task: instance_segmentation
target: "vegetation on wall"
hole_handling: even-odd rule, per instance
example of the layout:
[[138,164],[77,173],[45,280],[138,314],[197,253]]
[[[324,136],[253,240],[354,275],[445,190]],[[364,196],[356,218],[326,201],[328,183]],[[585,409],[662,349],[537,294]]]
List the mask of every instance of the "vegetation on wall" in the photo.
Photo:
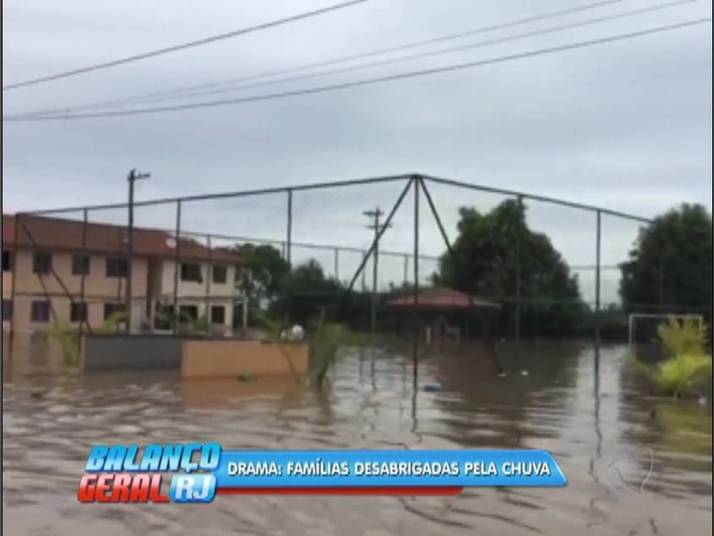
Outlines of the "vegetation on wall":
[[48,333],[49,337],[58,344],[68,366],[75,367],[79,365],[79,332],[78,328],[64,321],[58,320],[51,324]]
[[[48,330],[48,336],[58,344],[65,358],[67,364],[74,367],[79,365],[80,351],[80,332],[79,327],[62,320],[56,320],[50,326]],[[100,334],[114,334],[122,331],[127,321],[127,316],[125,312],[121,311],[116,311],[99,326],[93,332]]]

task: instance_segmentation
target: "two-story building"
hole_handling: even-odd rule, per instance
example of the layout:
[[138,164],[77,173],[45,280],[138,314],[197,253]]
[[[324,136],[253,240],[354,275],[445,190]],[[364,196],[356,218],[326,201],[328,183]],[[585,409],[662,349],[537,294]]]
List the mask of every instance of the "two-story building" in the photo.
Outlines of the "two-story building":
[[[128,232],[125,226],[91,223],[49,217],[3,215],[3,292],[2,312],[3,328],[23,332],[46,330],[55,320],[78,325],[85,322],[92,328],[99,326],[117,312],[125,310],[127,301],[131,303],[131,332],[171,330],[175,295],[181,322],[204,321],[214,333],[230,334],[234,325],[233,314],[242,297],[236,282],[236,271],[239,260],[236,254],[225,249],[211,248],[183,235],[179,240],[169,232],[151,229],[134,228],[132,253],[130,266]],[[127,284],[130,273],[132,299],[128,300]]]

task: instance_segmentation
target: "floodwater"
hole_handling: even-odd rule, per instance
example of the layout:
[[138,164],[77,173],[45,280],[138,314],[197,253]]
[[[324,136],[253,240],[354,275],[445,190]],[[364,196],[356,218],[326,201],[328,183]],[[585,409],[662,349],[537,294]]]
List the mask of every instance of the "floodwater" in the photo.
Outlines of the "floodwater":
[[[8,534],[117,535],[134,534],[363,535],[368,536],[446,534],[562,535],[587,534],[650,535],[709,535],[712,529],[712,414],[710,401],[676,401],[652,396],[627,370],[625,346],[594,347],[584,343],[535,343],[497,346],[497,354],[508,376],[498,378],[492,355],[477,345],[431,346],[420,355],[417,391],[413,389],[411,354],[406,348],[345,350],[327,386],[320,392],[285,378],[243,383],[236,381],[182,381],[173,373],[82,374],[66,371],[42,340],[19,342],[11,367],[5,362],[3,384],[3,533]],[[568,479],[567,488],[473,488],[456,497],[351,497],[218,496],[211,505],[81,505],[74,496],[91,443],[218,441],[227,448],[259,449],[362,448],[538,448],[552,451]],[[437,383],[442,389],[434,392],[424,386]]]

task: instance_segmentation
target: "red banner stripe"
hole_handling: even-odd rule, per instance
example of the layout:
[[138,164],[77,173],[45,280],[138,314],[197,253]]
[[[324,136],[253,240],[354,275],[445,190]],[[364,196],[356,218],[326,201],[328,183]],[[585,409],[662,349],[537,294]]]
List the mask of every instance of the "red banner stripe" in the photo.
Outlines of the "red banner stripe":
[[215,494],[230,495],[341,495],[382,496],[454,496],[460,494],[463,490],[463,486],[440,486],[436,487],[216,487]]

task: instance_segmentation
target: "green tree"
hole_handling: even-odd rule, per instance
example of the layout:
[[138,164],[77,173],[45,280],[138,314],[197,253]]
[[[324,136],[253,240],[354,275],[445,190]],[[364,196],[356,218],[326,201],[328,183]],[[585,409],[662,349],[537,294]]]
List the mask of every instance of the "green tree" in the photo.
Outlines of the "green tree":
[[279,291],[283,280],[290,270],[290,265],[281,255],[280,251],[274,247],[269,245],[241,244],[233,247],[234,251],[238,253],[241,267],[240,276],[240,284],[248,293],[252,297],[274,297]]
[[644,310],[647,304],[653,305],[678,306],[685,308],[702,307],[711,311],[712,303],[712,218],[703,206],[694,204],[682,204],[678,209],[672,209],[641,230],[632,250],[629,255],[629,261],[621,264],[620,295],[627,310]]
[[280,283],[280,296],[273,305],[273,311],[279,314],[286,315],[295,320],[304,323],[334,305],[337,295],[341,288],[340,283],[334,279],[325,276],[322,266],[315,259],[311,259],[295,267],[284,276]]
[[310,259],[309,260],[291,270],[282,281],[282,286],[283,290],[297,293],[314,293],[328,291],[333,291],[339,288],[339,283],[333,279],[325,277],[323,268],[316,259]]
[[439,273],[435,274],[434,282],[486,298],[502,301],[505,317],[512,316],[513,302],[517,294],[517,258],[519,254],[516,244],[520,242],[520,293],[522,301],[522,325],[529,325],[540,333],[557,334],[572,330],[586,309],[579,296],[577,277],[570,274],[568,266],[545,234],[533,232],[528,228],[525,217],[525,206],[513,200],[506,200],[484,215],[474,208],[461,207],[458,228],[458,236],[453,244],[454,256],[446,252],[440,259]]

